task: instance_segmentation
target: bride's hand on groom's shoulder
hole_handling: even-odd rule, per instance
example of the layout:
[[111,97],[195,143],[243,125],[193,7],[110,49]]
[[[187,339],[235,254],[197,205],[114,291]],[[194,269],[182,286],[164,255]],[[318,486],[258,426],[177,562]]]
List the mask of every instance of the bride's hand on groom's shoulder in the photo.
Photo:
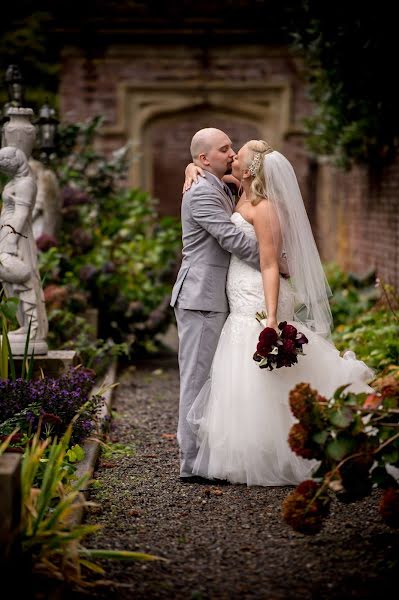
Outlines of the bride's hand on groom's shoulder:
[[222,179],[226,184],[232,183],[237,187],[237,191],[240,187],[240,182],[236,177],[231,174],[226,174],[228,175],[224,175]]
[[193,163],[189,163],[185,170],[185,179],[182,191],[183,195],[187,190],[189,190],[192,184],[197,182],[199,176],[204,177],[204,170],[198,166]]

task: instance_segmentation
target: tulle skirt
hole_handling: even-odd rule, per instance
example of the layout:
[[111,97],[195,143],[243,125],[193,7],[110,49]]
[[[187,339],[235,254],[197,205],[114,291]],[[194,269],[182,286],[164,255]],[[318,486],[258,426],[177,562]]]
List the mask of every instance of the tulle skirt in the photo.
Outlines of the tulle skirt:
[[298,328],[308,337],[309,343],[304,346],[305,355],[299,356],[297,365],[273,370],[262,369],[252,360],[261,328],[253,316],[231,313],[225,323],[214,358],[210,376],[195,401],[188,415],[190,425],[197,435],[198,451],[193,472],[204,477],[226,479],[234,483],[267,486],[294,485],[311,476],[317,465],[317,461],[304,459],[293,453],[288,444],[287,437],[292,424],[296,422],[289,408],[289,392],[298,382],[308,383],[321,394],[328,397],[341,385],[351,383],[350,390],[356,392],[371,391],[366,382],[372,379],[373,373],[363,362],[358,360],[349,353],[347,358],[342,358],[335,346],[302,326]]

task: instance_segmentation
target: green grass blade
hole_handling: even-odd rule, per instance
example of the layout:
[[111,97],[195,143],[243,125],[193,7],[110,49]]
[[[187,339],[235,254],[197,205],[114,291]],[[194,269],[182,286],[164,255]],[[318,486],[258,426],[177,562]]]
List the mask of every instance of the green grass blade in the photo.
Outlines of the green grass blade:
[[79,551],[79,555],[87,558],[98,559],[104,559],[130,560],[147,561],[153,561],[158,560],[167,562],[167,559],[154,555],[144,553],[140,552],[120,550],[94,549],[82,548]]
[[9,364],[10,368],[11,378],[14,382],[16,379],[16,375],[15,364],[13,355],[7,332],[6,331],[5,336],[4,336],[7,344],[8,354]]
[[34,348],[32,348],[31,356],[30,358],[28,370],[26,378],[27,382],[31,380],[33,376],[34,360]]
[[89,475],[85,473],[78,481],[74,486],[74,487],[58,504],[53,510],[49,518],[43,523],[43,527],[47,529],[53,529],[57,521],[62,517],[64,512],[69,511],[80,493],[80,490],[84,484],[88,481]]
[[8,379],[8,349],[7,342],[5,342],[7,335],[7,321],[4,315],[2,313],[1,317],[2,323],[2,341],[1,345],[0,370],[0,374],[2,379]]
[[26,338],[23,357],[22,364],[21,378],[24,379],[25,375],[25,367],[28,355],[28,351],[30,339],[30,335],[31,329],[32,317],[29,322],[28,330]]

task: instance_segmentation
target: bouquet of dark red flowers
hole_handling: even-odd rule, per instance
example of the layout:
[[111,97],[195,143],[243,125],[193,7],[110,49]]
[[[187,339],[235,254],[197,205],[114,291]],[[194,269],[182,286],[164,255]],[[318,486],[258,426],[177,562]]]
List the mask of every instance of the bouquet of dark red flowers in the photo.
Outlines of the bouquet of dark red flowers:
[[[274,329],[266,326],[260,334],[256,350],[252,358],[258,363],[260,368],[267,368],[271,370],[285,366],[289,367],[298,362],[298,355],[304,355],[303,349],[303,345],[309,342],[304,334],[300,332],[293,326],[284,321],[278,325],[279,333]],[[257,313],[257,319],[260,323],[265,320],[259,318],[259,313]]]

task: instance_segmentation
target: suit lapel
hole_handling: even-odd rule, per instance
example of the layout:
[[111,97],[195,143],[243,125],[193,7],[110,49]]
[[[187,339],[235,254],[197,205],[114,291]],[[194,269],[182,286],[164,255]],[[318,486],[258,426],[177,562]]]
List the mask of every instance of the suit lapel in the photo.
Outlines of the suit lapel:
[[215,181],[213,176],[208,174],[206,170],[204,173],[206,181],[219,193],[220,196],[223,200],[225,207],[229,214],[233,214],[232,213],[234,209],[233,204],[231,199],[227,194],[216,181]]

